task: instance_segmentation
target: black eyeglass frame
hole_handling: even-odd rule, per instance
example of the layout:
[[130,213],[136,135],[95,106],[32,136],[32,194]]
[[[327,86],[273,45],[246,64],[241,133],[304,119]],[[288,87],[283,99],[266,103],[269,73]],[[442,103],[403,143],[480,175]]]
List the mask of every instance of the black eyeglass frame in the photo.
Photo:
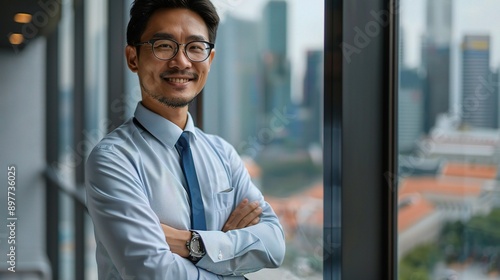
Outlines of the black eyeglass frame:
[[[207,41],[199,40],[190,41],[190,42],[182,44],[178,42],[175,40],[167,38],[154,38],[150,40],[143,42],[139,42],[134,44],[136,47],[148,44],[151,45],[151,49],[153,53],[154,56],[158,59],[163,61],[167,61],[173,59],[178,53],[180,49],[180,46],[184,46],[183,50],[185,57],[192,62],[202,62],[209,58],[211,53],[215,46],[215,44]],[[158,57],[154,49],[154,45],[156,41],[160,41],[161,40],[165,40],[174,42],[177,46],[177,48],[171,58],[165,59]],[[197,43],[204,43],[208,45],[209,46],[209,50],[206,57],[202,60],[194,60],[190,58],[186,50],[186,46],[192,43]]]

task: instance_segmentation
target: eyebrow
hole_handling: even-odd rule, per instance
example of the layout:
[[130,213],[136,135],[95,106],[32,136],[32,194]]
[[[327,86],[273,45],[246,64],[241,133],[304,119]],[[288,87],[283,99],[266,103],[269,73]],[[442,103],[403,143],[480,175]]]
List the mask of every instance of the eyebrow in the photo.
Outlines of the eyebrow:
[[[151,37],[154,39],[171,39],[177,41],[174,36],[174,35],[167,33],[156,33]],[[208,41],[204,36],[198,35],[191,35],[187,37],[188,42],[193,41]]]

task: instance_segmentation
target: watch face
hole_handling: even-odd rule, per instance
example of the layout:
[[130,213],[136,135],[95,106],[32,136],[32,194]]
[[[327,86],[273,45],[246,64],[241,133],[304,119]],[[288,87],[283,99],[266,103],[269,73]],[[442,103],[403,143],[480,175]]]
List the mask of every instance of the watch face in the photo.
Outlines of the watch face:
[[199,258],[203,257],[205,253],[202,247],[200,237],[199,235],[194,235],[191,240],[189,248],[190,250],[190,255],[193,257]]
[[201,253],[200,251],[200,247],[199,238],[193,238],[191,242],[191,251],[194,253]]

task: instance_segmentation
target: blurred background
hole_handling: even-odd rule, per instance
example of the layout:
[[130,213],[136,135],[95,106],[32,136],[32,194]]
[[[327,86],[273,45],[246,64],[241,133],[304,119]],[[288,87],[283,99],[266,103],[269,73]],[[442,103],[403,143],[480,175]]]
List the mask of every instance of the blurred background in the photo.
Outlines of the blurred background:
[[[126,68],[124,57],[125,32],[131,0],[1,0],[0,35],[1,134],[0,157],[4,171],[0,172],[0,217],[6,226],[0,226],[0,279],[97,279],[93,229],[84,204],[83,163],[90,150],[104,135],[130,117],[141,95],[136,76]],[[397,242],[398,279],[500,279],[500,190],[498,170],[500,155],[500,30],[496,26],[500,2],[492,0],[471,1],[459,0],[397,1],[398,73],[398,121],[397,148],[398,154]],[[198,126],[229,141],[241,155],[255,184],[259,187],[278,215],[286,232],[287,252],[283,266],[275,270],[265,270],[246,276],[250,279],[323,279],[324,244],[324,206],[334,202],[324,200],[323,167],[324,68],[325,0],[214,0],[222,19],[216,42],[216,57],[205,89],[190,108]],[[364,26],[354,26],[354,41],[346,40],[352,53],[343,57],[347,62],[370,45],[387,16],[387,12],[361,10],[371,19]],[[11,245],[15,245],[15,274],[10,273]],[[358,158],[369,156],[359,149]]]

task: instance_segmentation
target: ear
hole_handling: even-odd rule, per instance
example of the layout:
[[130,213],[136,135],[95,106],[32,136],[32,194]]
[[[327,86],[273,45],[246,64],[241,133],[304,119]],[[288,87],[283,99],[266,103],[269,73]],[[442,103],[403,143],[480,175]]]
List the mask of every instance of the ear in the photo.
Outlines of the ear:
[[[209,66],[211,66],[213,60],[215,56],[215,49],[212,49],[212,50],[208,59]],[[210,71],[210,68],[209,69]]]
[[136,73],[138,70],[138,60],[136,47],[129,45],[127,45],[126,48],[125,52],[127,64],[129,69],[133,72]]

